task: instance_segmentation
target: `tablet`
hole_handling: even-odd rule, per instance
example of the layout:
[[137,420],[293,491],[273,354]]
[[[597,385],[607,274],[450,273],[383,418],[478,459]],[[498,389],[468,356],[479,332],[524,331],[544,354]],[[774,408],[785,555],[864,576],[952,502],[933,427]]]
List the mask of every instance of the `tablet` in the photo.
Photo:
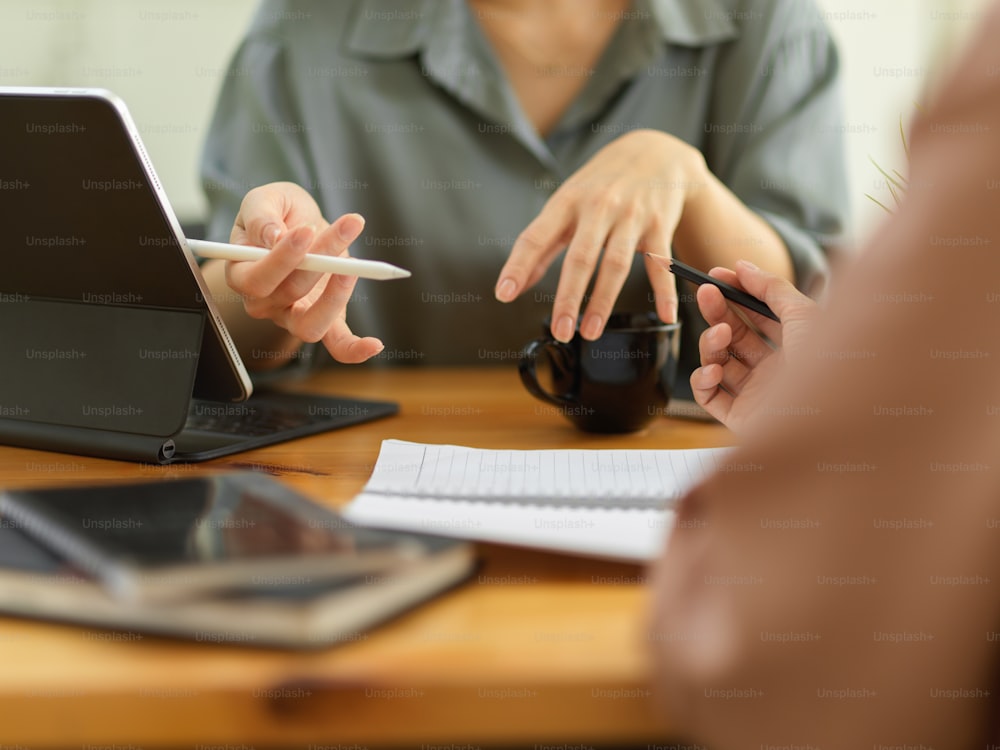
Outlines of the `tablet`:
[[251,396],[251,382],[213,301],[123,101],[105,90],[0,88],[0,222],[5,229],[0,250],[0,443],[141,462],[199,461],[396,414],[396,403],[287,394]]
[[177,480],[41,489],[0,491],[0,514],[19,529],[103,583],[110,594],[126,600],[160,602],[200,598],[217,591],[241,592],[307,586],[377,574],[402,566],[417,565],[432,549],[419,535],[359,528],[266,475],[243,472]]
[[[118,315],[121,331],[112,326],[100,333],[112,341],[135,336],[135,348],[146,346],[148,357],[134,351],[129,371],[139,377],[164,363],[154,360],[174,357],[180,378],[187,348],[197,363],[193,386],[194,396],[220,401],[241,401],[252,392],[250,379],[213,303],[135,125],[123,101],[107,90],[0,87],[0,180],[4,234],[0,260],[0,322],[7,328],[23,328],[26,321],[53,320],[52,340],[35,346],[49,373],[84,359],[82,347],[58,336],[62,321],[76,320],[83,326],[107,325],[96,310],[111,307],[129,311]],[[8,372],[29,390],[37,369],[29,366]],[[158,342],[158,328],[168,329],[176,338]],[[191,348],[185,342],[200,337]],[[163,383],[145,385],[167,389]]]

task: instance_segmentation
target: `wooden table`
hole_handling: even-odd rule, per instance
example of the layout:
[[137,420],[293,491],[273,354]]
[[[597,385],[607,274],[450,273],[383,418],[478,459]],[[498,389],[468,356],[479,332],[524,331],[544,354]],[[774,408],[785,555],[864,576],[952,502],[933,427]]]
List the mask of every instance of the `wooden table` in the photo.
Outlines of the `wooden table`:
[[[492,746],[578,744],[611,746],[665,741],[664,718],[653,707],[647,646],[642,636],[647,600],[642,567],[482,544],[480,570],[457,589],[349,643],[316,652],[290,652],[188,642],[0,617],[0,747],[261,747]],[[461,369],[338,370],[297,385],[295,389],[400,401],[400,416],[194,466],[154,467],[0,446],[0,483],[7,487],[193,474],[238,466],[269,472],[329,506],[341,506],[358,492],[370,474],[381,440],[388,437],[490,448],[684,448],[726,445],[729,435],[721,426],[663,418],[640,435],[598,436],[579,433],[550,408],[526,395],[511,368]]]

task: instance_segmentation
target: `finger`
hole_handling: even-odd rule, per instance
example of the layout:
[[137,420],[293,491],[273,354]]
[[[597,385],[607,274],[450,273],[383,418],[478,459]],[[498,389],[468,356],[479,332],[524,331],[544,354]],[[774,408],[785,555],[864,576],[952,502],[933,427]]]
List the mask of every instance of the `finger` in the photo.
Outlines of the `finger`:
[[[608,211],[590,214],[577,228],[564,257],[553,306],[551,331],[554,338],[565,343],[571,340],[575,332],[577,319],[587,290],[608,237],[611,226],[611,217]],[[599,324],[603,328],[603,320]]]
[[363,362],[380,353],[384,347],[383,343],[378,339],[373,337],[359,337],[352,333],[345,320],[339,318],[321,340],[334,359],[341,363],[352,364]]
[[729,345],[731,340],[732,330],[726,323],[720,323],[705,330],[699,337],[699,360],[702,365],[717,364],[724,365],[729,359]]
[[248,262],[227,262],[226,271],[226,280],[231,288],[256,300],[264,300],[270,296],[286,278],[290,275],[307,252],[315,235],[315,229],[311,226],[301,226],[287,233],[282,237],[267,256],[258,261]]
[[[312,297],[317,297],[324,286],[317,286],[324,275],[318,272],[301,270],[294,270],[264,299],[259,300],[258,306],[251,301],[250,305],[265,308],[270,311],[283,310],[294,305],[300,300],[306,298],[316,290]],[[347,255],[350,243],[356,239],[364,227],[364,218],[357,214],[346,214],[317,234],[307,248],[307,253],[338,256]],[[336,275],[334,284],[353,288],[354,277]],[[282,324],[291,330],[298,311],[289,311],[289,315]],[[308,300],[309,305],[314,300]]]
[[303,340],[311,342],[324,338],[337,321],[345,318],[346,310],[357,281],[357,276],[330,275],[326,280],[318,296],[294,316],[288,327],[291,332]]
[[270,249],[275,245],[279,238],[287,232],[287,225],[283,222],[275,221],[268,224],[255,232],[254,236],[243,226],[235,223],[230,235],[230,243]]
[[678,284],[675,275],[670,271],[673,237],[680,219],[682,207],[677,201],[668,201],[666,207],[653,215],[641,242],[643,251],[646,255],[644,261],[653,292],[657,313],[661,320],[667,323],[672,323],[678,321]]
[[[732,313],[726,300],[720,289],[710,284],[704,284],[695,288],[696,299],[700,313],[711,326],[723,322],[742,324]],[[712,272],[723,271],[728,269],[712,269]]]
[[709,284],[703,284],[696,290],[696,298],[703,317],[713,327],[723,324],[732,332],[727,347],[734,358],[752,368],[775,351],[733,310],[719,289]]
[[748,261],[741,260],[736,263],[735,270],[737,285],[765,302],[782,321],[781,325],[777,324],[762,317],[762,330],[769,335],[773,329],[781,330],[791,321],[810,318],[817,308],[816,303],[797,289],[791,282],[784,278],[763,270]]
[[[744,327],[749,327],[750,332],[758,337],[774,343],[775,346],[780,345],[784,321],[782,317],[780,323],[762,315],[731,300],[726,300],[725,304],[736,319],[740,320]],[[708,275],[734,287],[745,291],[736,273],[728,268],[716,267],[710,270]],[[704,286],[710,287],[712,285],[706,284]]]
[[572,230],[574,219],[568,203],[552,197],[538,215],[517,238],[506,263],[501,270],[495,290],[495,297],[502,302],[510,302],[529,287],[532,279],[536,281],[542,275],[565,242],[567,236]]
[[289,228],[309,224],[323,228],[326,223],[314,198],[301,186],[288,182],[278,182],[261,186],[248,192],[241,203],[232,234],[232,241],[241,244],[248,244],[272,248]]
[[[357,277],[333,274],[328,277],[321,293],[295,324],[302,327],[303,334],[323,340],[324,344],[336,360],[345,363],[357,363],[362,362],[381,352],[385,346],[379,339],[372,337],[361,338],[352,333],[345,319],[347,306],[356,284]],[[349,245],[359,236],[364,227],[364,218],[357,214],[348,214],[341,217],[322,233],[315,243],[315,251],[329,255],[348,256]]]
[[278,323],[299,339],[309,343],[320,341],[332,327],[335,321],[344,317],[346,310],[346,301],[342,294],[344,288],[341,284],[332,282],[332,277],[322,279],[315,287],[313,296],[297,299],[293,304],[277,311],[273,316]]
[[286,218],[288,211],[288,205],[283,191],[273,186],[264,186],[251,190],[245,195],[236,218],[230,240],[237,244],[246,244],[271,249],[287,229]]
[[604,254],[601,259],[596,282],[580,326],[581,337],[590,340],[595,340],[600,336],[632,268],[639,237],[638,220],[621,223],[613,227],[606,243]]
[[726,323],[721,323],[706,330],[699,338],[699,355],[702,366],[715,364],[720,365],[722,377],[720,382],[730,394],[737,395],[742,392],[743,386],[753,369],[732,353],[731,346],[732,329]]
[[358,213],[349,213],[341,216],[317,235],[310,249],[311,253],[333,256],[346,256],[351,243],[357,239],[365,227],[365,219]]
[[555,260],[566,251],[565,241],[563,241],[553,246],[549,251],[536,266],[528,278],[525,284],[525,289],[532,288],[547,272]]
[[696,402],[712,416],[723,424],[727,422],[735,400],[722,386],[722,367],[716,363],[695,369],[690,378],[692,392]]
[[[340,257],[348,256],[349,246],[360,234],[364,227],[364,219],[358,214],[344,214],[325,229],[317,234],[308,249],[308,253],[313,254]],[[271,295],[276,304],[290,305],[313,291],[324,274],[312,271],[297,270]],[[353,289],[356,277],[335,274],[331,283]]]
[[[669,270],[669,259],[671,251],[668,243],[662,243],[665,246],[651,245],[648,240],[643,243],[645,268],[653,291],[656,310],[659,317],[664,323],[673,323],[677,321],[679,303],[676,277]],[[666,263],[657,258],[667,259]]]

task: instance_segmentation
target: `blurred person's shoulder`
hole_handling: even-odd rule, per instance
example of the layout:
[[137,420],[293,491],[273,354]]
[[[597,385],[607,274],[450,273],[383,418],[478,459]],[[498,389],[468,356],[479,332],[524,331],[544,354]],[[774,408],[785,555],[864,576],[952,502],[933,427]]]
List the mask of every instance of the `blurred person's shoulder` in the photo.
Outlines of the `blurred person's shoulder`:
[[[996,137],[1000,129],[1000,46],[995,42],[1000,30],[1000,2],[993,2],[981,10],[977,26],[958,55],[944,64],[932,77],[911,126],[911,171],[925,174],[928,170],[934,172],[935,186],[943,189],[945,180],[951,180],[956,188],[966,189],[976,182],[981,173],[991,178],[1000,155],[1000,140]],[[976,205],[994,205],[995,197],[991,191],[975,191],[977,195]]]
[[[1000,2],[990,2],[978,12],[976,29],[972,32],[963,49],[954,59],[947,63],[933,80],[925,98],[925,104],[917,113],[915,130],[937,117],[953,115],[964,110],[1000,112],[1000,46],[995,42],[1000,32]],[[938,131],[951,135],[968,133],[966,129],[939,127]],[[982,132],[987,132],[985,125]]]

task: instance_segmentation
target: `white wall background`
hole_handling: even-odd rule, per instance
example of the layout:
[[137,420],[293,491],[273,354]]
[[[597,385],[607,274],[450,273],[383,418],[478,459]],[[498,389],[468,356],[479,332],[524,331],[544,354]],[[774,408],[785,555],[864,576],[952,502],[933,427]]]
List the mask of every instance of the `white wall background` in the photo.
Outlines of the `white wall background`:
[[[198,153],[228,60],[256,7],[251,0],[6,0],[0,6],[0,83],[5,85],[100,86],[114,90],[127,101],[170,198],[182,220],[196,221],[202,217],[205,205],[197,180]],[[845,131],[857,230],[862,234],[885,214],[863,196],[870,192],[884,202],[891,200],[869,157],[886,167],[906,171],[898,132],[899,118],[909,118],[932,70],[955,49],[957,42],[976,24],[986,0],[818,0],[842,50],[847,91]]]
[[973,30],[989,0],[818,0],[841,50],[844,71],[846,118],[844,125],[856,234],[862,236],[886,216],[885,212],[864,195],[869,194],[887,206],[893,206],[885,181],[872,163],[872,158],[885,169],[906,173],[905,158],[900,131],[900,117],[906,123],[912,116],[923,91],[932,84],[936,74],[958,50],[965,36]]
[[255,0],[3,0],[0,4],[0,81],[3,85],[88,86],[109,88],[125,100],[138,126],[155,167],[181,221],[201,220],[205,205],[196,173],[199,153],[226,66],[256,7]]

